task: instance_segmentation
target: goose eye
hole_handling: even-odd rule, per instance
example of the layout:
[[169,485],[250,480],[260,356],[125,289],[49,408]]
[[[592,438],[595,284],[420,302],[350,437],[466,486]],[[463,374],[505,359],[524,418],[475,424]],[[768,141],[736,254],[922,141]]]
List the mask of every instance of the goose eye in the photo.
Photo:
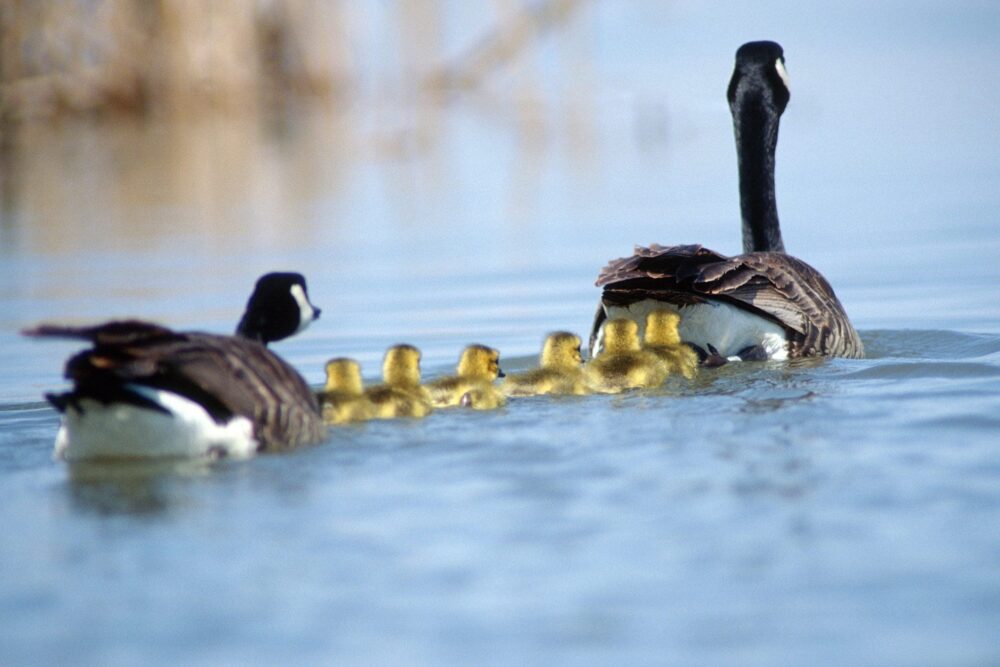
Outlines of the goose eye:
[[790,91],[790,87],[789,78],[786,70],[785,70],[783,58],[778,58],[775,62],[775,68],[778,75],[782,81],[785,87]]

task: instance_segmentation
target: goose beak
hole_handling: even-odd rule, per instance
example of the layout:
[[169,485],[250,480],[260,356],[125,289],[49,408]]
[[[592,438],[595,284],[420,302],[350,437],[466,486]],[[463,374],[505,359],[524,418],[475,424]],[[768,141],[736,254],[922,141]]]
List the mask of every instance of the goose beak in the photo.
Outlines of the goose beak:
[[702,366],[709,368],[713,368],[722,366],[728,363],[728,359],[722,356],[716,348],[712,344],[708,343],[707,345],[708,351],[708,355],[701,363]]
[[313,321],[318,320],[321,314],[321,309],[317,307],[313,307]]

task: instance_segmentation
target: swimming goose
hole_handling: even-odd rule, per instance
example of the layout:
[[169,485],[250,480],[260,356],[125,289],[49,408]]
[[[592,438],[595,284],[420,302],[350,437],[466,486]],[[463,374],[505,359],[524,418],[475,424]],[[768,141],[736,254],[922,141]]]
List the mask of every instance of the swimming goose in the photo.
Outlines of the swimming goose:
[[681,338],[707,356],[714,347],[714,358],[749,360],[823,356],[862,358],[863,345],[828,281],[810,265],[785,253],[779,225],[774,188],[774,161],[780,117],[790,97],[782,47],[772,41],[746,43],[736,52],[736,62],[727,95],[733,119],[738,159],[744,254],[728,257],[698,245],[636,247],[633,256],[611,261],[600,273],[595,285],[604,287],[591,334],[592,356],[600,349],[605,320],[624,316],[643,324],[649,311],[665,307],[679,311],[683,318],[680,324]]
[[420,351],[412,345],[403,344],[390,347],[385,354],[383,364],[383,383],[365,390],[365,395],[375,406],[375,418],[388,419],[400,417],[424,417],[432,411],[429,392],[420,384]]
[[499,394],[493,384],[496,379],[504,375],[499,366],[499,351],[483,345],[469,345],[462,351],[456,370],[456,375],[437,379],[425,385],[430,395],[433,407],[465,406],[480,409],[491,409],[504,404],[503,396]]
[[345,358],[336,358],[328,361],[325,366],[326,378],[325,387],[318,397],[324,421],[329,424],[342,424],[375,418],[375,406],[364,394],[360,366],[356,360]]
[[668,370],[655,354],[642,348],[638,334],[639,326],[634,320],[625,318],[615,318],[605,322],[604,347],[600,354],[584,366],[585,377],[589,387],[593,391],[601,393],[617,393],[630,389],[659,387],[668,375]]
[[526,396],[550,394],[567,394],[580,395],[588,393],[583,374],[580,337],[570,332],[559,331],[549,334],[545,339],[539,362],[541,367],[521,373],[507,376],[500,385],[500,391],[507,396]]
[[72,338],[89,342],[91,346],[68,359],[64,374],[74,384],[70,392],[46,394],[46,398],[63,415],[55,446],[55,457],[71,461],[92,459],[221,456],[248,456],[260,450],[277,450],[320,441],[326,432],[313,392],[297,372],[264,345],[302,330],[321,313],[308,300],[304,278],[297,273],[266,274],[259,280],[235,336],[173,330],[152,323],[135,320],[112,321],[89,327],[44,324],[24,332],[28,336]]
[[696,375],[699,362],[699,358],[693,347],[681,342],[679,331],[680,316],[675,312],[664,309],[658,309],[650,312],[647,317],[645,331],[642,344],[643,348],[655,354],[666,367],[669,373],[674,374],[680,373],[689,380]]

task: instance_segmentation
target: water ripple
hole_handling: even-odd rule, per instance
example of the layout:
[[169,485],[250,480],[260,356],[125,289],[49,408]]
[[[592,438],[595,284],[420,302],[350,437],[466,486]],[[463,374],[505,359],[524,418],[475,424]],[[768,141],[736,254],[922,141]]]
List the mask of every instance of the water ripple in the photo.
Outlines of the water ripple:
[[857,371],[845,374],[840,377],[850,379],[876,379],[915,380],[936,378],[949,379],[985,378],[1000,376],[1000,367],[984,363],[962,362],[939,362],[922,361],[903,363],[882,363]]
[[1000,354],[1000,336],[993,334],[981,334],[942,330],[868,330],[861,332],[862,338],[865,345],[867,359],[895,358],[924,359],[971,359]]

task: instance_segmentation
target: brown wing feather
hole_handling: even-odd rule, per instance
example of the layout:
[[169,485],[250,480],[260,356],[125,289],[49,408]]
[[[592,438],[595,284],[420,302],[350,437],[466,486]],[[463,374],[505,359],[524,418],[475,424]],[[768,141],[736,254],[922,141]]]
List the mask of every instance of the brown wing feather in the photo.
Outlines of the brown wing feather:
[[255,425],[255,434],[265,450],[282,449],[320,440],[325,433],[314,393],[297,371],[260,343],[238,337],[225,337],[206,334],[188,334],[185,341],[161,358],[160,367],[172,375],[192,382],[208,395],[214,396],[233,413],[249,417]]
[[719,299],[741,306],[781,324],[788,331],[791,357],[823,356],[863,357],[863,345],[832,288],[819,272],[801,260],[782,253],[763,252],[727,257],[698,245],[654,246],[636,248],[633,256],[614,260],[600,272],[596,284],[605,288],[601,299],[607,305],[624,305],[649,298],[685,305],[709,298]]

